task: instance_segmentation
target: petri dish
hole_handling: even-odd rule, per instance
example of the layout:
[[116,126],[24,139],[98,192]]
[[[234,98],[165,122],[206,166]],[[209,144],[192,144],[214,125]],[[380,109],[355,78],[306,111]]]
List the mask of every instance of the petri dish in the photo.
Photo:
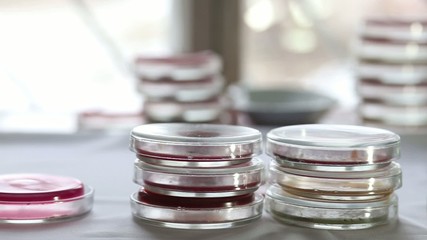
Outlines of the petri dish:
[[222,60],[218,55],[210,51],[203,51],[199,52],[195,52],[186,54],[181,54],[158,57],[140,56],[135,61],[135,70],[137,75],[141,80],[158,81],[199,81],[203,79],[207,76],[210,76],[216,74],[222,70]]
[[147,118],[151,122],[180,122],[203,123],[218,121],[225,110],[226,106],[225,98],[218,97],[204,101],[186,102],[179,102],[172,100],[165,100],[163,101],[148,99],[144,102],[144,112]]
[[360,83],[358,87],[358,91],[359,95],[362,99],[362,103],[385,104],[383,105],[394,106],[407,107],[416,106],[427,106],[427,85],[422,85],[418,86],[414,85],[407,85],[399,86],[374,84],[364,83]]
[[363,121],[367,121],[381,123],[392,126],[423,127],[427,126],[427,105],[415,106],[393,106],[376,103],[366,103],[359,106],[359,112],[361,117]]
[[130,149],[138,155],[150,158],[157,159],[181,161],[228,161],[232,166],[234,160],[249,159],[261,154],[261,142],[262,138],[261,134],[258,130],[248,127],[227,125],[215,124],[199,124],[177,123],[156,123],[141,125],[136,127],[131,131],[130,144]]
[[7,174],[0,176],[0,223],[39,223],[56,221],[74,218],[89,212],[92,209],[94,192],[92,188],[84,184],[79,180],[74,178],[41,174]]
[[283,223],[318,229],[339,230],[347,230],[364,229],[393,222],[397,219],[398,209],[398,200],[395,194],[390,195],[384,198],[373,201],[361,202],[354,202],[350,201],[340,202],[315,200],[291,194],[285,191],[277,185],[272,185],[267,189],[265,200],[265,209],[273,218]]
[[249,162],[242,164],[218,168],[187,168],[165,167],[156,165],[148,164],[139,160],[135,160],[134,182],[139,185],[143,186],[148,191],[164,195],[182,197],[202,197],[209,198],[237,196],[255,192],[261,185],[264,179],[264,166],[263,161],[255,158]]
[[257,220],[261,217],[263,210],[263,196],[256,194],[248,194],[239,196],[222,198],[185,198],[160,195],[149,192],[143,188],[139,191],[131,195],[131,206],[133,216],[138,220],[151,225],[162,227],[182,229],[220,229],[237,227],[246,225]]
[[311,124],[305,125],[296,125],[277,128],[270,131],[267,135],[267,154],[274,158],[278,162],[289,167],[311,170],[336,171],[337,170],[364,170],[378,168],[378,165],[382,166],[388,164],[395,159],[399,158],[400,154],[400,136],[388,130],[368,127],[347,125]]
[[222,88],[223,90],[224,81],[223,77],[219,75],[207,77],[199,81],[184,81],[180,82],[168,81],[160,82],[162,81],[141,81],[138,85],[138,90],[146,97],[153,100],[174,100],[180,102],[186,102],[205,101],[213,98],[221,94]]
[[327,172],[323,171],[312,171],[288,168],[279,166],[277,163],[272,162],[270,166],[270,177],[271,182],[276,183],[287,192],[303,197],[324,200],[361,202],[384,198],[390,195],[397,189],[401,187],[402,183],[402,173],[399,164],[394,162],[384,168],[368,171]]

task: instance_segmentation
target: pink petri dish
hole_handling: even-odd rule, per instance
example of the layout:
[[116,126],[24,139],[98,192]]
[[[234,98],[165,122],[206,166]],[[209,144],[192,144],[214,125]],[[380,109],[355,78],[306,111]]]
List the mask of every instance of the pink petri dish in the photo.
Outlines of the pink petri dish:
[[90,211],[93,203],[93,189],[85,185],[79,180],[73,178],[40,174],[9,174],[0,176],[0,223],[39,223],[56,221],[78,217]]
[[221,166],[228,166],[242,163],[242,160],[248,161],[252,158],[261,154],[261,133],[257,130],[249,127],[225,125],[213,124],[162,123],[148,124],[135,127],[131,132],[130,145],[130,149],[138,155],[138,158],[144,158],[151,159],[153,164],[156,158],[160,160],[156,165],[173,166],[180,162],[185,162],[181,165],[191,165],[192,162],[203,163],[198,165],[201,167],[215,167],[217,163]]
[[279,164],[286,167],[310,170],[332,171],[367,170],[380,168],[389,164],[400,156],[400,137],[396,134],[390,131],[383,129],[359,126],[343,125],[313,124],[306,125],[296,125],[277,128],[270,131],[267,135],[267,154],[274,158]]
[[147,190],[154,193],[171,196],[194,198],[201,197],[206,198],[229,197],[248,194],[254,192],[260,187],[264,180],[264,165],[262,160],[255,158],[249,162],[241,164],[218,168],[187,168],[167,167],[150,164],[137,160],[135,161],[134,182],[139,185],[143,186]]
[[134,193],[131,197],[131,203],[132,213],[136,219],[148,224],[164,227],[183,229],[219,229],[236,227],[248,224],[260,218],[263,210],[263,196],[256,194],[247,194],[233,197],[213,198],[185,198],[160,195],[146,190],[143,188],[138,192]]

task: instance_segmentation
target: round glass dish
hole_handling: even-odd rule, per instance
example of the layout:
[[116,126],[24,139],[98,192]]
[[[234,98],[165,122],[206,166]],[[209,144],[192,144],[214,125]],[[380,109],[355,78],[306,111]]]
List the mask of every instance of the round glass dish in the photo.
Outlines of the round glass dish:
[[143,186],[148,191],[164,195],[182,197],[197,197],[212,198],[236,196],[255,192],[263,182],[264,176],[264,166],[262,161],[256,158],[247,163],[220,168],[182,168],[166,167],[148,164],[138,160],[135,161],[134,182],[139,185]]
[[34,223],[42,223],[74,218],[83,215],[91,210],[93,203],[93,197],[94,193],[93,189],[76,179],[67,177],[38,174],[9,174],[0,176],[0,223],[15,223],[19,224]]
[[365,121],[375,122],[393,126],[398,126],[419,127],[423,127],[427,126],[427,105],[419,106],[392,106],[376,103],[366,103],[359,106],[359,112],[361,117]]
[[339,230],[345,230],[364,229],[389,223],[397,218],[398,204],[397,196],[393,194],[385,198],[374,201],[360,202],[340,202],[313,200],[291,194],[284,191],[277,185],[271,185],[267,191],[265,201],[265,210],[270,213],[272,217],[281,222],[306,227],[318,229]]
[[281,167],[273,162],[270,166],[270,178],[273,183],[276,183],[286,191],[296,195],[308,198],[323,200],[344,201],[369,201],[377,199],[382,199],[393,193],[393,191],[401,187],[401,170],[399,164],[393,162],[389,165],[380,169],[370,171],[356,172],[352,171],[348,172],[333,172],[311,171]]
[[414,85],[404,85],[400,86],[392,85],[384,85],[376,84],[360,83],[358,86],[358,91],[359,95],[362,99],[362,103],[376,103],[393,106],[399,106],[403,107],[412,106],[418,106],[427,105],[427,85],[422,85],[418,86]]
[[326,167],[336,167],[338,171],[341,168],[345,170],[352,166],[356,168],[360,166],[362,171],[372,168],[376,168],[377,163],[381,165],[388,164],[393,160],[398,158],[400,154],[400,137],[393,132],[377,128],[373,128],[360,126],[342,125],[314,124],[298,125],[282,127],[271,130],[267,135],[267,154],[273,157],[279,162],[285,162],[292,167],[296,168],[316,170],[326,170]]
[[192,102],[178,102],[171,100],[167,100],[163,101],[148,99],[144,102],[144,112],[147,119],[152,122],[180,122],[203,123],[218,121],[225,110],[226,103],[224,98],[219,97],[218,97],[204,101]]
[[165,56],[163,57],[138,57],[135,61],[136,73],[141,80],[158,81],[199,81],[207,76],[211,76],[220,72],[222,68],[222,59],[216,54],[209,51],[204,51],[200,52],[195,52],[187,54]]
[[146,97],[153,100],[158,99],[156,100],[162,99],[175,100],[179,102],[186,102],[203,101],[211,99],[220,94],[224,84],[224,79],[220,76],[212,76],[200,81],[171,82],[169,81],[162,82],[160,81],[141,81],[138,85],[138,90]]
[[130,149],[139,155],[150,158],[168,160],[193,161],[229,161],[231,166],[234,160],[248,159],[261,154],[261,134],[258,130],[247,127],[226,125],[210,124],[163,123],[156,124],[148,124],[135,127],[131,132],[130,145]]
[[263,196],[255,194],[250,194],[228,198],[185,198],[166,196],[155,194],[142,189],[131,196],[131,202],[132,214],[136,219],[148,224],[162,227],[184,229],[220,229],[237,227],[248,224],[260,218],[263,210]]

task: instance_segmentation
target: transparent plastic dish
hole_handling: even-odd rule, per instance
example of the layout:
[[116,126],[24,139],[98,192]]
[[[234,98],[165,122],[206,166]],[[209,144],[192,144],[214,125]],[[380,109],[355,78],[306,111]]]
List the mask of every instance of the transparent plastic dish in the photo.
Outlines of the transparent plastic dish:
[[344,202],[322,201],[309,199],[291,194],[284,191],[276,185],[271,185],[267,191],[265,201],[265,209],[274,218],[279,221],[284,223],[317,229],[340,230],[347,230],[364,229],[393,222],[397,219],[398,211],[398,201],[397,196],[393,194],[385,198],[374,201],[360,202],[354,202],[348,201]]
[[261,134],[258,130],[248,127],[227,125],[209,124],[168,123],[159,123],[136,126],[131,132],[130,143],[130,149],[139,155],[151,158],[169,160],[196,161],[229,161],[245,159],[249,159],[261,154],[261,142],[262,138]]
[[427,68],[424,64],[419,65],[411,64],[385,64],[377,63],[373,64],[367,63],[361,63],[356,66],[356,75],[360,82],[374,84],[391,86],[394,85],[398,86],[419,85],[427,85]]
[[210,76],[219,73],[222,69],[222,59],[216,54],[209,51],[203,51],[201,52],[195,52],[186,54],[155,57],[143,56],[138,57],[135,61],[135,69],[137,76],[143,80],[158,81],[199,81],[207,76]]
[[182,197],[227,197],[247,194],[255,192],[263,182],[264,178],[264,162],[256,158],[249,162],[242,164],[219,168],[185,168],[165,167],[148,164],[138,160],[135,161],[134,182],[144,187],[148,191],[164,195]]
[[383,168],[375,170],[359,172],[355,171],[345,172],[335,172],[311,171],[296,169],[282,167],[273,162],[270,166],[270,178],[271,182],[276,183],[286,191],[290,193],[308,198],[323,200],[344,201],[367,201],[385,198],[391,194],[402,185],[402,173],[399,164],[393,162],[389,165]]
[[211,122],[218,121],[226,108],[226,101],[220,97],[216,97],[216,98],[204,101],[190,102],[179,102],[171,100],[167,100],[163,101],[147,99],[144,103],[144,111],[146,118],[152,122],[185,122],[198,123]]
[[393,126],[407,126],[414,127],[427,126],[427,106],[410,106],[406,107],[400,106],[392,106],[376,103],[364,103],[359,106],[359,113],[362,119],[373,122],[382,123]]
[[142,189],[131,196],[131,203],[132,213],[135,218],[144,223],[160,227],[184,229],[220,229],[231,228],[246,225],[257,220],[261,217],[263,210],[263,199],[262,195],[252,194],[227,198],[185,198],[166,196],[154,194]]
[[212,76],[200,81],[172,82],[146,81],[141,81],[138,85],[138,89],[140,93],[144,94],[144,96],[150,99],[162,99],[175,100],[179,102],[188,102],[203,101],[211,99],[221,94],[224,84],[224,79],[220,76]]
[[37,223],[51,222],[75,218],[85,214],[91,210],[93,203],[93,197],[94,193],[93,189],[76,179],[67,177],[38,174],[11,174],[0,176],[0,223],[14,223],[18,224]]
[[289,167],[316,170],[326,170],[325,167],[334,167],[345,169],[352,166],[356,168],[361,166],[361,170],[366,170],[370,168],[377,168],[377,165],[387,165],[393,160],[399,158],[400,154],[400,136],[384,129],[347,125],[309,124],[307,125],[296,125],[277,128],[270,131],[267,135],[267,154],[274,158],[279,162],[286,162]]
[[427,106],[427,85],[422,85],[418,86],[412,85],[395,86],[375,84],[361,83],[358,86],[358,94],[362,99],[362,103],[377,103],[394,106],[400,106],[404,107],[409,106]]

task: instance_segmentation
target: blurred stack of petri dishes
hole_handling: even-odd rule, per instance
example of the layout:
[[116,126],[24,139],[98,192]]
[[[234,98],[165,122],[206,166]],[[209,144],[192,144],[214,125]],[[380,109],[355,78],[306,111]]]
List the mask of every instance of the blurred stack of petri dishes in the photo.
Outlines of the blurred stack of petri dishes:
[[359,111],[362,120],[366,125],[382,127],[400,131],[427,129],[427,18],[381,17],[383,18],[370,18],[366,19],[358,37],[357,55],[358,63],[356,70],[358,82],[358,93],[361,99]]
[[136,59],[136,72],[138,79],[138,91],[144,96],[144,104],[143,109],[147,122],[155,123],[158,122],[179,122],[202,123],[228,123],[230,117],[226,115],[227,111],[228,103],[223,94],[223,90],[225,81],[222,75],[222,59],[215,53],[207,51],[163,57],[140,57]]
[[171,123],[153,123],[135,127],[131,132],[130,149],[135,152],[137,158],[134,163],[134,182],[140,186],[139,190],[131,196],[132,215],[138,220],[153,225],[171,228],[190,229],[212,229],[236,227],[250,223],[260,218],[263,210],[263,197],[255,192],[264,183],[264,163],[259,159],[255,157],[261,154],[261,133],[257,130],[248,127],[225,125],[207,124]]
[[266,194],[265,209],[274,218],[281,222],[312,228],[337,230],[362,229],[393,222],[397,218],[398,200],[393,191],[401,187],[401,170],[399,164],[395,162],[399,157],[400,137],[396,134],[387,130],[361,126],[312,124],[310,125],[297,125],[278,128],[271,130],[267,135],[267,154],[273,158],[269,166],[270,181]]

